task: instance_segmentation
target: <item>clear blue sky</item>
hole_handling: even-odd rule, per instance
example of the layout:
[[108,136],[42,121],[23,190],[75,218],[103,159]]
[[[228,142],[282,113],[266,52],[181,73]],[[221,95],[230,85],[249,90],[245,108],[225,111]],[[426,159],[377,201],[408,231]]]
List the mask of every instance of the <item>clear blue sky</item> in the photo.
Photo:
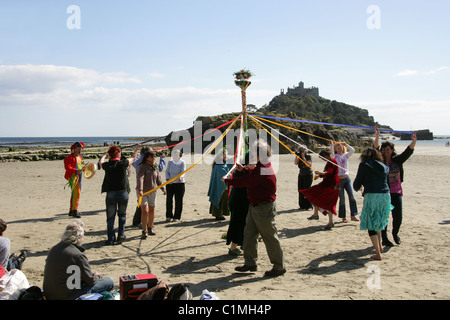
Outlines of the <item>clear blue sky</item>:
[[[320,96],[366,108],[376,121],[398,130],[429,129],[438,135],[449,134],[450,104],[450,0],[345,1],[337,0],[308,1],[298,0],[170,0],[166,1],[108,0],[43,1],[1,0],[0,6],[0,108],[2,121],[0,136],[140,136],[165,135],[172,131],[190,127],[198,115],[214,115],[241,110],[240,90],[233,83],[233,72],[246,67],[256,74],[247,93],[247,102],[261,108],[282,90],[304,81],[306,87],[319,86]],[[79,12],[68,10],[71,5],[77,5]]]

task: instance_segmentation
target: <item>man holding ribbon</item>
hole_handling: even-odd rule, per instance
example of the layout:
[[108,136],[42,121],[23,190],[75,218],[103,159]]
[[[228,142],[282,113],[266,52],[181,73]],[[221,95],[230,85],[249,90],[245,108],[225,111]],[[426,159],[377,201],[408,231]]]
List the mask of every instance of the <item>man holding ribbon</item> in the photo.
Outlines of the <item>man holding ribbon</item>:
[[81,191],[82,168],[82,163],[81,150],[85,147],[83,142],[75,142],[71,147],[71,154],[64,159],[65,175],[65,179],[68,180],[68,183],[71,188],[71,195],[70,204],[69,215],[80,219],[81,215],[78,211],[78,207]]

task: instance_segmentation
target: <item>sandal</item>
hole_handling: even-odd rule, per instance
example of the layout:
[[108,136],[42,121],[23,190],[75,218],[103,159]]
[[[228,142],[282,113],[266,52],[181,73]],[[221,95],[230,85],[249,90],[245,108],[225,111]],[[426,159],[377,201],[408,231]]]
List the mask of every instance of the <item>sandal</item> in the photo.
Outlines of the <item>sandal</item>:
[[228,251],[228,254],[234,256],[239,256],[241,253],[241,251],[237,248],[233,249],[229,249]]
[[349,222],[348,221],[346,218],[342,218],[342,222],[345,223]]
[[351,221],[360,221],[356,216],[352,216],[351,219]]
[[324,230],[330,230],[334,227],[334,223],[330,223],[332,224],[327,224],[324,228]]
[[310,220],[319,220],[319,216],[317,215],[312,215],[306,219]]

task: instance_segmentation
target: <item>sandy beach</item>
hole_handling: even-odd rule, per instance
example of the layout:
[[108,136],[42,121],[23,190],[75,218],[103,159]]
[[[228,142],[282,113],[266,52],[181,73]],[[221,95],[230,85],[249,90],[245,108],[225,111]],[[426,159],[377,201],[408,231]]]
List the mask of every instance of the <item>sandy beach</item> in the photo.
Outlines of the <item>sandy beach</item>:
[[[306,220],[312,211],[298,211],[297,169],[292,155],[273,156],[277,171],[277,202],[278,214],[276,221],[285,258],[287,273],[277,278],[264,278],[264,271],[271,269],[264,244],[260,241],[258,271],[249,273],[237,273],[233,268],[243,264],[243,257],[229,257],[227,245],[221,236],[228,230],[229,217],[224,221],[217,221],[208,213],[209,205],[207,193],[212,165],[201,163],[187,173],[182,221],[165,223],[165,198],[159,189],[157,197],[155,236],[140,240],[141,230],[131,225],[136,199],[134,170],[130,180],[132,190],[127,212],[126,240],[120,245],[105,246],[106,234],[105,196],[100,192],[104,174],[99,170],[91,180],[84,179],[79,207],[86,230],[84,242],[85,252],[93,269],[103,275],[112,277],[118,287],[120,275],[151,273],[171,286],[177,283],[189,283],[194,300],[198,300],[204,289],[214,292],[222,300],[303,300],[307,299],[356,300],[421,300],[450,299],[450,243],[448,239],[450,227],[450,214],[447,206],[450,201],[450,171],[448,165],[450,158],[450,148],[421,146],[419,140],[415,152],[404,165],[405,173],[403,205],[403,222],[400,233],[403,244],[386,249],[382,261],[371,260],[372,248],[367,232],[359,230],[359,222],[342,223],[336,216],[336,227],[329,231],[322,230],[328,218],[321,215],[319,221]],[[0,184],[0,217],[9,223],[5,236],[11,240],[13,253],[25,249],[30,251],[22,270],[32,285],[42,286],[44,265],[49,249],[58,242],[65,227],[72,219],[68,214],[70,192],[64,179],[63,161],[37,161],[33,162],[0,162],[1,179]],[[359,154],[354,154],[350,159],[349,169],[352,181],[359,165]],[[313,154],[313,168],[321,171],[326,163]],[[362,193],[356,193],[358,209],[362,208]],[[399,146],[397,151],[402,151],[405,146]]]

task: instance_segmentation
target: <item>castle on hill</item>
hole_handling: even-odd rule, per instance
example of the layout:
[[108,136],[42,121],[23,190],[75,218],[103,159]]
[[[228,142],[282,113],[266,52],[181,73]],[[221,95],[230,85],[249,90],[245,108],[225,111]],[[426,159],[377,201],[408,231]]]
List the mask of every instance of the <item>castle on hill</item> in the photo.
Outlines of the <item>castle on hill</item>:
[[304,82],[300,81],[298,87],[290,88],[288,88],[286,92],[282,88],[280,93],[281,95],[294,96],[299,96],[301,97],[312,96],[316,98],[319,98],[319,91],[318,87],[314,87],[306,88],[304,86]]

